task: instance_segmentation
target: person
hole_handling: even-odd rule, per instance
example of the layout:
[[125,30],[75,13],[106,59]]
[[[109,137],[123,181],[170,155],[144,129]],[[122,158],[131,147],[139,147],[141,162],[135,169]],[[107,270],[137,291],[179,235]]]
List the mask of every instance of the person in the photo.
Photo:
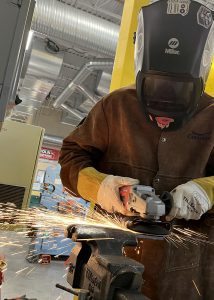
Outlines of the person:
[[212,244],[214,240],[214,218],[212,211],[214,200],[214,99],[204,92],[205,85],[214,53],[214,25],[213,21],[214,7],[212,1],[160,0],[142,8],[139,14],[135,45],[135,59],[136,85],[122,88],[112,92],[97,103],[83,122],[64,140],[59,161],[61,165],[61,178],[64,186],[77,195],[94,202],[109,212],[119,212],[125,215],[128,214],[121,202],[119,192],[120,186],[140,184],[154,187],[157,194],[170,190],[173,197],[172,207],[167,219],[172,220],[182,228],[186,228],[207,234],[210,244],[185,243],[184,247],[177,247],[163,239],[139,239],[137,251],[131,248],[126,250],[126,254],[143,263],[145,267],[142,293],[151,299],[178,300],[185,299],[194,300],[198,299],[211,300],[214,296],[214,249]]

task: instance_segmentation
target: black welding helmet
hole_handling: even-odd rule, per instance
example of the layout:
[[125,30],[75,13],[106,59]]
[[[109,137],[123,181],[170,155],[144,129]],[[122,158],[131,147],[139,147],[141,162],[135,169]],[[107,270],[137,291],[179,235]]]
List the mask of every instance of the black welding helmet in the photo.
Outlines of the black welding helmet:
[[208,76],[214,52],[214,0],[158,0],[152,0],[150,5],[143,7],[139,13],[138,26],[135,44],[135,60],[136,82],[137,95],[142,104],[145,113],[148,119],[163,129],[175,130],[179,128],[192,117],[196,110]]

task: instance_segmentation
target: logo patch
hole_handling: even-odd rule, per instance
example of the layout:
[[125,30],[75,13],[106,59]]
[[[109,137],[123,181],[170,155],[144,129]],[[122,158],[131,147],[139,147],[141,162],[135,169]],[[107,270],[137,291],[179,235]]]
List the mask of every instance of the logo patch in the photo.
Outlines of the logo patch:
[[171,38],[168,42],[168,46],[173,49],[177,48],[179,45],[179,40],[176,38]]
[[213,19],[211,10],[204,6],[201,6],[198,11],[197,14],[197,23],[207,29],[210,27],[213,22]]
[[168,54],[180,55],[180,51],[178,50],[174,50],[177,49],[179,46],[179,40],[176,38],[171,38],[168,42],[168,44],[169,48],[165,48],[165,53]]
[[187,135],[188,140],[189,139],[196,140],[200,140],[205,141],[210,139],[211,138],[211,134],[210,132],[204,133],[198,133],[193,131]]
[[189,11],[190,1],[191,0],[168,0],[167,3],[167,14],[179,14],[183,16],[187,15]]

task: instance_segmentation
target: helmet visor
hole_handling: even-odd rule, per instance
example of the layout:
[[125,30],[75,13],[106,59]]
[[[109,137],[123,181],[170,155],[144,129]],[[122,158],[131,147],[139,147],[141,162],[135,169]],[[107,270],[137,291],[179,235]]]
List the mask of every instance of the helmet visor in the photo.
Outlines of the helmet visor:
[[180,79],[176,77],[163,76],[155,75],[149,75],[143,78],[143,100],[148,111],[149,112],[157,115],[168,116],[174,116],[179,115],[187,111],[191,105],[194,94],[194,81],[190,79]]

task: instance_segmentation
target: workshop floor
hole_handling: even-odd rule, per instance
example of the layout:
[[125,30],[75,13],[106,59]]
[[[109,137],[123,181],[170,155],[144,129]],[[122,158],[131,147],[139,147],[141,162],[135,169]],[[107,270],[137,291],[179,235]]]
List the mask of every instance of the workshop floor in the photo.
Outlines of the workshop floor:
[[19,296],[26,295],[27,298],[41,300],[69,300],[73,299],[72,295],[54,287],[56,283],[69,287],[66,281],[66,274],[67,272],[64,265],[64,261],[56,261],[52,260],[50,264],[44,265],[36,263],[28,263],[25,258],[28,252],[29,247],[28,243],[30,242],[29,238],[26,238],[19,234],[10,231],[6,232],[0,231],[0,236],[5,237],[5,241],[12,241],[23,245],[22,248],[10,245],[4,246],[0,245],[0,255],[4,254],[8,263],[8,267],[5,273],[5,280],[2,286],[0,300],[4,300],[6,298],[15,298]]

